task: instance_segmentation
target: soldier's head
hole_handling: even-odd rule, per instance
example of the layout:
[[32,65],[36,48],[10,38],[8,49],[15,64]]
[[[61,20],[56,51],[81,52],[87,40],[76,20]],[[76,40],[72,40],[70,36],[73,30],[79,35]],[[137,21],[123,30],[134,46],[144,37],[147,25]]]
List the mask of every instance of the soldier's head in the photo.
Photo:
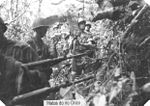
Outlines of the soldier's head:
[[44,18],[39,18],[35,20],[32,25],[32,28],[36,33],[39,37],[44,37],[45,36],[47,31],[49,27],[46,23],[45,24]]
[[100,8],[101,6],[102,5],[104,0],[95,0],[95,1],[98,5]]
[[138,1],[130,1],[128,6],[130,7],[132,11],[137,10],[139,7],[140,6]]
[[91,28],[91,24],[90,23],[86,23],[85,28],[85,30],[89,32]]
[[5,24],[3,20],[0,16],[0,35],[2,35],[6,32],[7,28],[6,23]]
[[78,24],[79,29],[83,31],[84,31],[86,23],[86,21],[82,19],[79,19]]

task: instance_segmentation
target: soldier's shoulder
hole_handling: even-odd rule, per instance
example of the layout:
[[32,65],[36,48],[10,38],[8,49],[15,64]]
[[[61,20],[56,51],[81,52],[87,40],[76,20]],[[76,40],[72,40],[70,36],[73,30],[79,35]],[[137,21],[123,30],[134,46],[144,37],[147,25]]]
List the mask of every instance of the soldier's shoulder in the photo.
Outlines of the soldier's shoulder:
[[27,42],[28,43],[34,43],[35,42],[34,38],[30,38]]
[[19,41],[15,43],[14,47],[21,47],[19,48],[25,47],[30,48],[29,44],[25,42],[24,42]]

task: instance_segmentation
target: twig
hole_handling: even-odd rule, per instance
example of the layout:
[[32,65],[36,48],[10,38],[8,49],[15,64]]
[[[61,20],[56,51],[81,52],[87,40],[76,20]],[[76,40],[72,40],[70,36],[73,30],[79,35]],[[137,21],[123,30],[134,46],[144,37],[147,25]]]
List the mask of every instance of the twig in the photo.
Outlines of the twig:
[[59,2],[55,3],[50,3],[53,5],[58,5],[67,0],[60,0]]
[[145,40],[141,42],[139,46],[140,47],[144,45],[146,42],[147,44],[147,42],[150,38],[150,36],[148,36],[148,37],[144,39]]
[[24,11],[24,12],[14,19],[7,23],[9,25],[20,18],[22,16],[26,13],[27,9],[27,7],[28,9],[30,5],[32,0],[30,2]]

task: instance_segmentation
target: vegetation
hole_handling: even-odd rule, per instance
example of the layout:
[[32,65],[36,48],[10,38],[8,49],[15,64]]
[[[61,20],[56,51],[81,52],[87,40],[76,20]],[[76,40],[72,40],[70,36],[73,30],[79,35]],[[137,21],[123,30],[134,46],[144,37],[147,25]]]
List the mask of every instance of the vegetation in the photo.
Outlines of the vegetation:
[[[97,46],[96,57],[91,59],[86,59],[86,63],[84,73],[81,77],[85,76],[89,76],[93,71],[96,78],[73,86],[69,88],[62,88],[58,94],[57,93],[56,99],[65,98],[63,99],[73,98],[69,95],[73,92],[77,93],[76,94],[76,99],[82,99],[86,103],[90,106],[140,106],[135,103],[139,102],[134,97],[138,98],[139,94],[142,94],[140,90],[144,84],[148,82],[148,80],[142,80],[149,77],[148,73],[149,69],[149,47],[148,43],[149,23],[149,8],[138,20],[139,22],[134,26],[128,35],[127,38],[123,39],[123,34],[126,30],[131,22],[133,10],[129,8],[129,0],[115,0],[114,4],[110,5],[109,0],[98,0],[103,1],[103,5],[99,6],[95,2],[95,0],[76,0],[83,6],[78,7],[74,4],[68,6],[68,10],[64,13],[69,21],[63,23],[60,27],[57,23],[50,28],[46,36],[43,40],[50,48],[55,38],[59,39],[57,46],[60,57],[65,53],[61,52],[64,50],[66,44],[65,37],[69,35],[70,27],[69,25],[73,25],[77,22],[78,18],[83,18],[91,22],[92,26],[91,31],[93,38],[97,38]],[[34,36],[33,32],[31,28],[32,17],[37,16],[29,9],[33,2],[38,2],[38,11],[37,9],[38,16],[41,12],[41,6],[43,0],[38,0],[30,2],[27,0],[7,0],[0,5],[0,14],[6,21],[10,20],[8,24],[8,31],[4,34],[9,38],[15,40],[20,40],[26,42],[29,38]],[[54,71],[49,82],[51,86],[55,86],[64,82],[71,79],[70,66],[65,66],[67,62],[66,61],[53,68]],[[115,7],[120,9],[122,13],[118,13],[123,17],[113,20],[115,19],[105,18],[92,23],[92,20],[98,13]],[[62,0],[57,3],[52,3],[52,5],[59,5],[66,0]],[[92,67],[89,71],[88,65]],[[67,94],[62,94],[65,90]],[[95,64],[97,68],[93,68]],[[141,81],[140,83],[139,78]]]

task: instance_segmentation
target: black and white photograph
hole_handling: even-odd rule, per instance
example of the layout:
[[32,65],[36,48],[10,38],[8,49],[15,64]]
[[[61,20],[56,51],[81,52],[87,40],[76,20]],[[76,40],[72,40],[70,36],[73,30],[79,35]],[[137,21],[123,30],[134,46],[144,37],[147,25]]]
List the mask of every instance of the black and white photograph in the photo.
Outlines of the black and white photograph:
[[150,106],[150,0],[0,0],[0,106]]

